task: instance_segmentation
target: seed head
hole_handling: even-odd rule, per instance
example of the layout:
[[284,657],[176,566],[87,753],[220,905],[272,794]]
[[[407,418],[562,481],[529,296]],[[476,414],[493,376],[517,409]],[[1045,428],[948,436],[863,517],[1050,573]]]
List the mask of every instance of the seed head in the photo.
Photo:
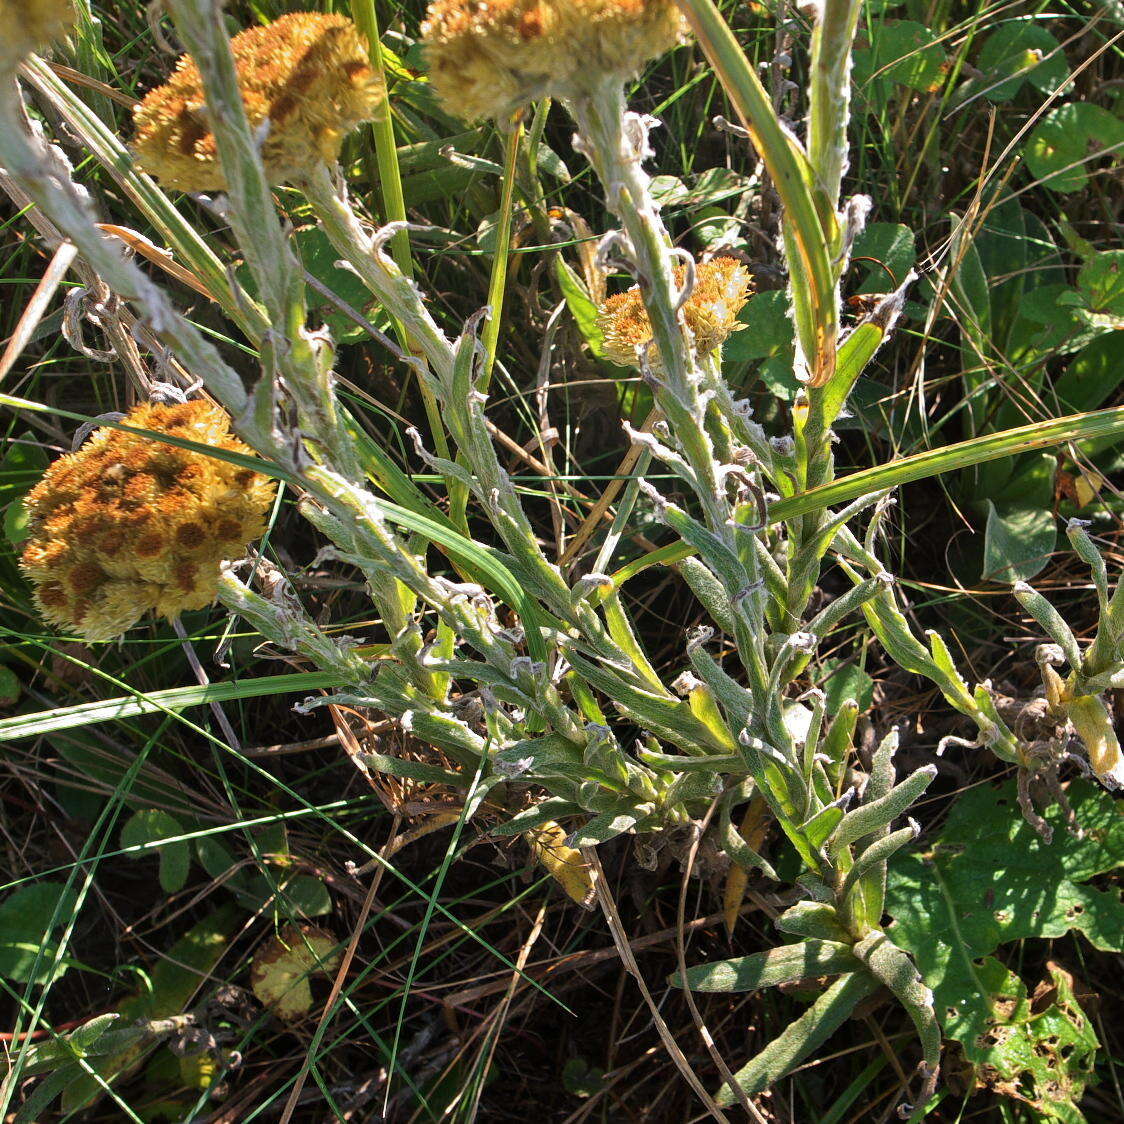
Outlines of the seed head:
[[[34,586],[35,601],[46,620],[92,640],[109,640],[125,632],[150,609],[169,619],[210,604],[217,595],[221,562],[241,557],[247,544],[265,531],[265,516],[275,496],[275,484],[248,468],[121,430],[102,428],[76,452],[58,459],[27,497],[30,535],[20,565]],[[207,401],[195,400],[181,405],[138,405],[126,416],[124,424],[246,455],[252,451],[231,434],[227,414]]]
[[604,78],[628,79],[653,58],[672,48],[686,28],[674,0],[433,0],[422,28],[431,82],[442,105],[455,116],[470,120],[507,116],[526,103],[548,95],[569,98],[590,90]]
[[6,69],[17,64],[27,55],[65,34],[73,24],[74,12],[71,0],[0,0],[0,69]]
[[[695,353],[701,359],[719,350],[730,335],[745,326],[737,321],[738,314],[747,302],[751,289],[750,275],[739,262],[729,257],[717,257],[697,266],[694,288],[683,308],[684,319],[693,336]],[[598,322],[603,332],[605,348],[610,359],[619,365],[636,368],[642,355],[657,371],[660,366],[659,355],[649,346],[653,340],[651,324],[638,286],[606,299],[599,309]],[[686,282],[686,266],[677,266],[675,272],[676,282],[681,285]]]
[[[249,123],[254,132],[265,131],[261,154],[269,181],[276,184],[292,181],[319,164],[337,160],[344,137],[359,124],[372,117],[381,99],[382,88],[369,64],[367,43],[353,23],[344,16],[299,12],[286,15],[267,26],[247,29],[231,40],[237,75]],[[169,187],[195,192],[225,190],[226,184],[208,117],[201,76],[195,62],[185,54],[167,83],[151,91],[133,112],[136,131],[133,146],[139,165]]]

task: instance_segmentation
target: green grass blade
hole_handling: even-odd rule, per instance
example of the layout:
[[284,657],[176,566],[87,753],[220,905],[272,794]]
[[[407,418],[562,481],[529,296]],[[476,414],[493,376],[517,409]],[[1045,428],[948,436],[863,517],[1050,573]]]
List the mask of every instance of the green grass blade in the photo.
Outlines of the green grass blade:
[[1030,424],[912,455],[890,463],[845,476],[831,483],[779,502],[770,508],[770,521],[777,522],[850,501],[866,495],[1027,451],[1052,447],[1069,442],[1124,434],[1124,407],[1115,407]]
[[766,166],[785,208],[785,247],[788,252],[794,310],[801,345],[813,374],[813,385],[822,385],[831,375],[835,360],[838,317],[834,275],[829,248],[837,242],[838,231],[825,229],[814,196],[814,176],[809,160],[794,136],[784,128],[760,79],[712,0],[679,0],[679,4],[738,116]]
[[0,741],[11,741],[103,722],[180,710],[200,705],[289,693],[302,693],[337,686],[336,676],[326,672],[311,672],[253,678],[240,681],[178,688],[94,701],[32,714],[16,715],[0,720]]
[[[770,523],[781,522],[902,485],[1023,452],[1051,447],[1069,442],[1124,434],[1124,407],[1115,407],[1032,424],[975,438],[934,450],[930,450],[858,472],[771,505],[768,513]],[[667,545],[633,560],[612,575],[617,587],[653,565],[673,565],[695,554],[693,547],[680,542]]]

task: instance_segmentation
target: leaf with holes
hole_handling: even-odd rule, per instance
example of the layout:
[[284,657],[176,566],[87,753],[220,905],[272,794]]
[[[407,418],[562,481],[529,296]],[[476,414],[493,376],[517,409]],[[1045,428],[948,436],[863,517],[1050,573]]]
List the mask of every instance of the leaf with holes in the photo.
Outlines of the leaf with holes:
[[1067,792],[1085,838],[1077,839],[1067,831],[1061,811],[1053,808],[1045,815],[1055,832],[1047,845],[1021,816],[1013,783],[996,788],[981,786],[966,792],[955,804],[940,837],[921,852],[901,855],[891,862],[886,911],[894,920],[887,931],[895,942],[912,954],[927,985],[933,989],[936,1010],[946,1038],[957,1040],[980,1078],[1002,1093],[1032,1100],[1048,1117],[1073,1121],[1082,1119],[1074,1105],[1090,1075],[1090,1055],[1097,1043],[1075,999],[1059,984],[1055,995],[1028,1002],[1025,983],[992,955],[1002,944],[1030,938],[1054,938],[1076,929],[1100,950],[1124,950],[1124,907],[1119,892],[1100,890],[1086,884],[1093,876],[1124,866],[1124,822],[1107,791],[1076,781]]

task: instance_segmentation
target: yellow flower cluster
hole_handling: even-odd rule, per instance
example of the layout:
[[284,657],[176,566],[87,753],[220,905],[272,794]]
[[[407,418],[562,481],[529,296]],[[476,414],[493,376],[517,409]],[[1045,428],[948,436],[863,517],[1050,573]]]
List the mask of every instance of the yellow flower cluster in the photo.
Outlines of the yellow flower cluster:
[[[701,359],[718,351],[730,335],[745,326],[736,319],[751,293],[751,279],[743,265],[730,257],[717,257],[697,266],[694,287],[683,308],[683,317],[693,336],[695,355]],[[609,358],[618,365],[639,368],[639,357],[645,357],[655,371],[661,368],[660,358],[650,346],[653,338],[651,324],[638,286],[606,299],[599,309],[598,322],[604,336],[604,345]],[[682,285],[686,282],[686,266],[677,266],[675,272],[677,284]]]
[[[317,165],[336,161],[345,135],[376,112],[383,90],[369,62],[367,43],[355,25],[344,16],[299,12],[286,15],[267,26],[247,29],[231,40],[238,80],[251,129],[265,131],[261,156],[270,182],[277,184],[297,179]],[[191,192],[225,190],[226,184],[209,122],[200,72],[191,57],[184,55],[169,82],[151,91],[133,112],[136,129],[133,146],[139,165],[168,187]]]
[[468,120],[505,117],[531,100],[547,96],[572,97],[588,91],[605,78],[628,79],[648,62],[673,47],[686,28],[674,0],[433,0],[422,29],[430,78],[437,96],[449,113]]
[[0,0],[0,64],[5,68],[17,64],[27,55],[65,34],[74,22],[74,12],[71,0]]
[[[265,531],[265,518],[275,495],[274,483],[251,469],[122,430],[102,428],[77,451],[56,461],[27,498],[30,536],[21,559],[22,569],[33,585],[36,603],[47,620],[92,640],[109,640],[127,631],[148,609],[172,620],[186,610],[202,608],[216,599],[221,562],[241,557],[247,544]],[[231,434],[228,415],[204,399],[182,404],[135,406],[123,424],[247,455],[252,451]]]

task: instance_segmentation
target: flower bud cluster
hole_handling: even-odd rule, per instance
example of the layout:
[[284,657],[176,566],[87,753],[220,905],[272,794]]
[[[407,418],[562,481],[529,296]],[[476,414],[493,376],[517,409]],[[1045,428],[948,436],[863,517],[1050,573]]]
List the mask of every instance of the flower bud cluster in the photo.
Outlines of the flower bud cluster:
[[0,68],[4,69],[17,64],[26,56],[65,34],[73,24],[75,14],[71,0],[0,0]]
[[[751,292],[751,279],[745,267],[730,257],[716,257],[697,266],[693,287],[683,306],[683,317],[692,334],[696,356],[701,359],[718,351],[732,333],[744,327],[737,319]],[[660,367],[659,357],[652,346],[653,338],[652,327],[638,286],[606,299],[599,309],[598,322],[603,333],[606,353],[612,361],[622,366],[637,367],[645,360],[657,372]],[[676,266],[675,278],[679,287],[687,283],[687,266]]]
[[605,78],[629,79],[649,61],[673,47],[685,28],[674,0],[436,0],[430,5],[422,31],[431,81],[442,104],[452,115],[469,120],[505,117],[529,102],[545,96],[574,97]]
[[[354,24],[343,16],[300,12],[286,14],[268,26],[248,28],[231,41],[240,89],[250,127],[261,136],[261,157],[269,180],[274,183],[294,181],[318,165],[336,161],[345,135],[373,116],[381,100],[383,89],[370,65],[367,43]],[[185,54],[168,82],[149,92],[133,113],[137,132],[132,146],[142,168],[159,178],[165,186],[193,192],[224,190],[226,185],[206,107],[201,74],[194,61]]]
[[[123,633],[151,609],[169,620],[212,603],[217,596],[221,562],[241,557],[248,543],[265,532],[265,518],[275,496],[275,484],[250,468],[123,430],[102,428],[81,449],[56,461],[27,498],[30,534],[20,566],[33,585],[36,603],[46,620],[93,640],[109,640]],[[227,414],[204,399],[177,405],[138,405],[123,419],[125,425],[246,455],[252,451],[231,435]]]

